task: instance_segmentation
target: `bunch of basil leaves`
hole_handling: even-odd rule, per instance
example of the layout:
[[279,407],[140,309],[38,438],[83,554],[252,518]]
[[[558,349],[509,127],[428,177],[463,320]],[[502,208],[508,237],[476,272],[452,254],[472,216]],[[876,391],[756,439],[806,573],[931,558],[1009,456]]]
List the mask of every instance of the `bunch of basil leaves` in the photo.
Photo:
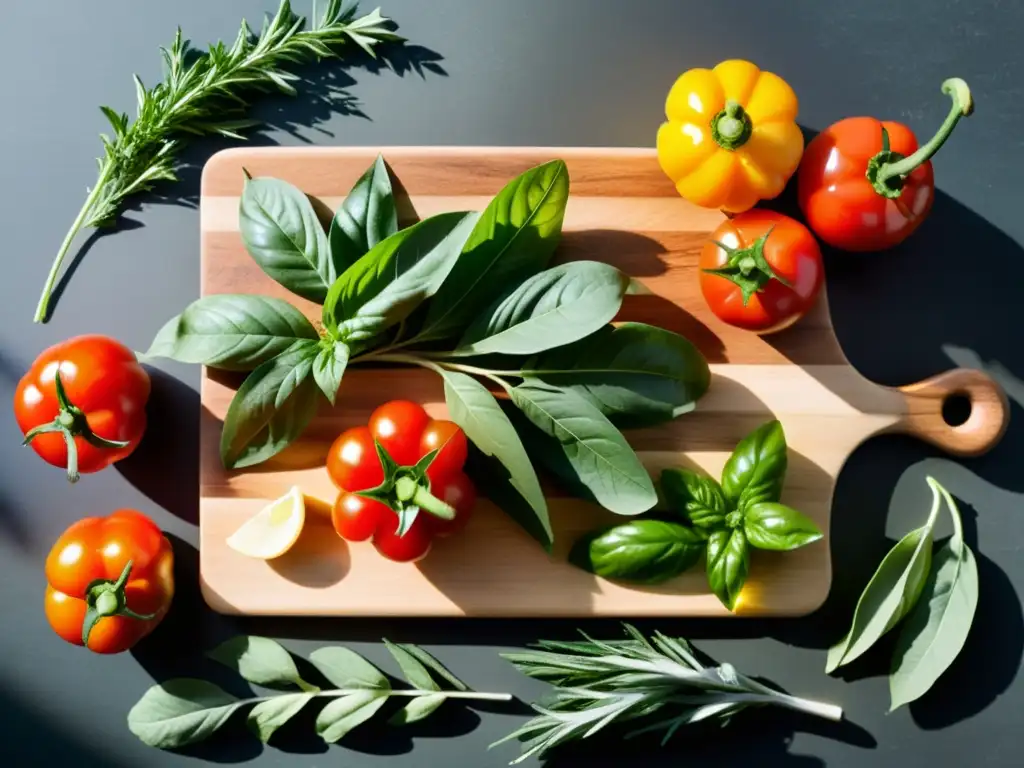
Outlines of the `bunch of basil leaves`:
[[711,590],[730,611],[734,610],[748,575],[751,548],[776,551],[791,551],[821,539],[823,534],[814,522],[798,511],[780,503],[788,462],[786,437],[780,422],[773,419],[752,432],[738,444],[723,468],[721,484],[713,478],[682,467],[663,470],[660,485],[671,513],[667,516],[642,518],[593,532],[578,540],[570,553],[570,560],[579,567],[606,578],[644,584],[660,584],[689,570],[706,554],[706,575]]
[[468,468],[480,487],[549,549],[554,541],[546,502],[530,455],[553,467],[574,490],[616,513],[635,516],[658,502],[652,480],[618,428],[654,425],[689,411],[710,386],[707,361],[687,339],[663,329],[639,323],[610,324],[635,282],[609,264],[583,260],[550,266],[560,237],[569,190],[568,170],[561,159],[545,163],[513,179],[482,212],[441,213],[400,230],[389,170],[380,156],[354,186],[327,231],[304,192],[277,178],[247,178],[240,204],[240,232],[246,248],[265,273],[295,294],[323,305],[321,332],[287,301],[256,295],[211,295],[199,299],[162,327],[147,354],[236,371],[251,371],[233,399],[224,422],[220,450],[226,468],[247,468],[268,460],[293,442],[315,416],[321,396],[334,404],[345,369],[356,364],[407,364],[428,368],[442,377],[450,418],[461,426],[477,450]]

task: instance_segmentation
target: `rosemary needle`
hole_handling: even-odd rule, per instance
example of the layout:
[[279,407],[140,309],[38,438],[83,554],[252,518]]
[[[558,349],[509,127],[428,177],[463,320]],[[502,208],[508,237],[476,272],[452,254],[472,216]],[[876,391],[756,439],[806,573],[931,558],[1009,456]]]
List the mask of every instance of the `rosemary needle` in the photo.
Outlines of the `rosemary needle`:
[[134,121],[108,107],[100,107],[113,128],[113,136],[103,135],[104,155],[98,159],[99,176],[60,247],[45,284],[34,318],[35,322],[46,322],[51,296],[64,259],[78,233],[85,228],[112,226],[128,197],[152,188],[154,182],[176,180],[176,155],[188,136],[217,135],[243,140],[240,131],[260,123],[245,117],[248,94],[277,90],[293,96],[298,77],[287,70],[290,65],[336,56],[341,45],[352,42],[372,56],[374,44],[403,39],[391,32],[379,9],[357,18],[355,5],[344,4],[341,0],[329,0],[323,12],[308,30],[304,19],[293,14],[289,0],[283,0],[275,16],[266,18],[260,33],[255,35],[244,20],[232,46],[219,42],[198,55],[183,38],[180,27],[170,48],[161,48],[166,69],[163,81],[148,89],[136,74],[137,115]]

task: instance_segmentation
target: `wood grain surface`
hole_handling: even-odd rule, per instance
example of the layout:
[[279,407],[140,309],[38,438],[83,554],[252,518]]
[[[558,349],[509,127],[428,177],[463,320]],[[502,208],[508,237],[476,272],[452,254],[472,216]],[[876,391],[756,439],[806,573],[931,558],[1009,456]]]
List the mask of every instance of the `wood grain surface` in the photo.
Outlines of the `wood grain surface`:
[[[699,249],[723,216],[682,201],[660,170],[653,149],[398,147],[394,148],[265,148],[228,150],[213,157],[205,168],[202,185],[202,294],[254,293],[284,297],[318,322],[320,307],[291,294],[266,276],[246,253],[238,232],[238,201],[246,171],[287,179],[332,211],[381,150],[398,180],[404,222],[449,210],[481,209],[513,176],[548,159],[564,158],[569,168],[571,196],[557,258],[608,261],[643,282],[651,294],[628,297],[618,319],[650,322],[686,336],[700,348],[713,368],[712,386],[695,411],[661,427],[626,434],[651,474],[676,465],[697,467],[718,476],[732,448],[745,434],[771,417],[782,420],[791,453],[782,501],[809,514],[827,534],[824,540],[789,554],[756,551],[736,615],[801,615],[821,605],[831,587],[830,512],[836,477],[850,453],[869,436],[885,431],[906,431],[957,455],[975,455],[990,449],[1004,432],[1009,414],[1004,393],[981,372],[961,368],[901,389],[884,388],[865,379],[847,363],[833,331],[824,293],[811,314],[783,333],[762,337],[721,324],[707,309],[696,280]],[[551,556],[491,503],[482,500],[464,534],[438,542],[426,560],[412,566],[387,562],[368,544],[347,544],[334,533],[327,515],[336,493],[322,465],[329,445],[343,429],[365,422],[376,405],[396,397],[420,400],[433,416],[446,415],[439,377],[423,369],[354,369],[346,373],[335,409],[325,403],[303,438],[273,459],[252,469],[228,472],[221,465],[218,450],[221,423],[241,376],[204,369],[201,397],[201,582],[208,604],[223,613],[284,615],[489,616],[727,616],[699,568],[656,588],[609,583],[565,564],[565,553],[578,534],[616,519],[590,503],[549,494],[556,544]],[[307,496],[308,524],[294,549],[270,562],[246,558],[226,547],[225,539],[250,516],[297,484]],[[972,405],[968,420],[955,428],[943,421],[942,404],[953,394],[967,396]]]

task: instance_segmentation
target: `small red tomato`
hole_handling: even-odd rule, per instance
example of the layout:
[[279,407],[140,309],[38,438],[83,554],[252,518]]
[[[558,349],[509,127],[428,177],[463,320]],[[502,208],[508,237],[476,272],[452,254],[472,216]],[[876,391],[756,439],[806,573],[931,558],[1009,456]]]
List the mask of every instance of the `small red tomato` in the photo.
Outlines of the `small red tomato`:
[[395,462],[401,466],[410,466],[415,464],[421,456],[420,452],[420,439],[424,429],[430,420],[429,416],[420,404],[403,400],[395,400],[383,404],[372,413],[368,422],[371,435],[380,443]]
[[380,524],[373,538],[374,546],[381,555],[393,561],[405,563],[415,562],[425,557],[431,548],[432,533],[425,514],[421,512],[408,530],[401,536],[396,535],[399,522],[398,515],[392,512]]
[[330,448],[327,459],[327,468],[329,476],[338,488],[344,491],[357,491],[375,488],[383,482],[384,474],[369,427],[361,426],[346,430],[337,438]]
[[824,273],[820,249],[812,233],[798,221],[774,211],[755,209],[736,216],[722,223],[703,247],[700,257],[700,283],[702,292],[713,313],[727,324],[762,334],[774,333],[789,327],[813,306],[823,285]]
[[419,456],[422,457],[435,450],[440,450],[428,469],[426,474],[432,483],[438,478],[444,478],[462,469],[468,454],[468,444],[464,431],[453,422],[446,420],[433,420],[427,424],[420,439]]
[[146,427],[146,406],[151,387],[150,377],[130,349],[113,339],[97,334],[76,337],[50,347],[41,353],[17,385],[14,400],[14,412],[20,428],[35,452],[50,464],[66,468],[70,481],[76,482],[80,473],[93,473],[129,456],[140,442]]
[[443,479],[441,483],[431,487],[431,493],[455,509],[455,517],[449,521],[433,516],[429,517],[430,528],[434,535],[441,537],[450,536],[461,531],[469,523],[477,498],[475,487],[467,475],[460,471]]
[[395,513],[379,502],[366,498],[355,493],[341,493],[338,497],[332,509],[332,523],[337,533],[345,540],[355,542],[366,541],[372,537],[386,517],[395,517]]

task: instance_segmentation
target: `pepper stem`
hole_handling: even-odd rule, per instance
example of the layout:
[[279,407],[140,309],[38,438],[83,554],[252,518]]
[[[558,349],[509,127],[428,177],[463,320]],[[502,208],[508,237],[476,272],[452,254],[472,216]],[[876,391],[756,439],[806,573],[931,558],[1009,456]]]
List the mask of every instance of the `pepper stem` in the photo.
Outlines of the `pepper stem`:
[[127,447],[130,441],[120,441],[104,438],[94,433],[90,427],[84,413],[69,400],[58,370],[55,374],[55,392],[60,410],[52,422],[35,427],[25,434],[23,445],[27,445],[40,434],[53,433],[60,433],[64,438],[67,450],[67,463],[66,468],[69,481],[74,484],[81,478],[78,469],[78,451],[75,437],[80,437],[95,447],[103,449],[117,449]]
[[973,111],[973,100],[968,86],[965,81],[959,78],[950,78],[943,82],[941,89],[952,101],[950,112],[934,136],[911,155],[904,157],[888,151],[887,138],[883,128],[884,150],[868,162],[867,177],[879,194],[892,199],[899,197],[906,176],[930,159],[941,147],[949,137],[962,117],[970,116]]
[[90,635],[96,624],[104,617],[119,616],[145,621],[155,618],[156,614],[139,614],[127,607],[125,591],[131,572],[133,563],[130,559],[125,565],[117,580],[113,582],[101,579],[93,582],[86,588],[85,600],[87,607],[82,628],[83,645],[87,647]]
[[712,137],[719,146],[727,150],[735,150],[747,142],[752,134],[752,122],[749,116],[740,104],[734,100],[727,100],[723,109],[712,119],[711,124]]
[[422,510],[441,519],[448,520],[452,520],[455,516],[455,510],[452,506],[432,495],[428,489],[421,486],[417,485],[415,493],[411,501]]

